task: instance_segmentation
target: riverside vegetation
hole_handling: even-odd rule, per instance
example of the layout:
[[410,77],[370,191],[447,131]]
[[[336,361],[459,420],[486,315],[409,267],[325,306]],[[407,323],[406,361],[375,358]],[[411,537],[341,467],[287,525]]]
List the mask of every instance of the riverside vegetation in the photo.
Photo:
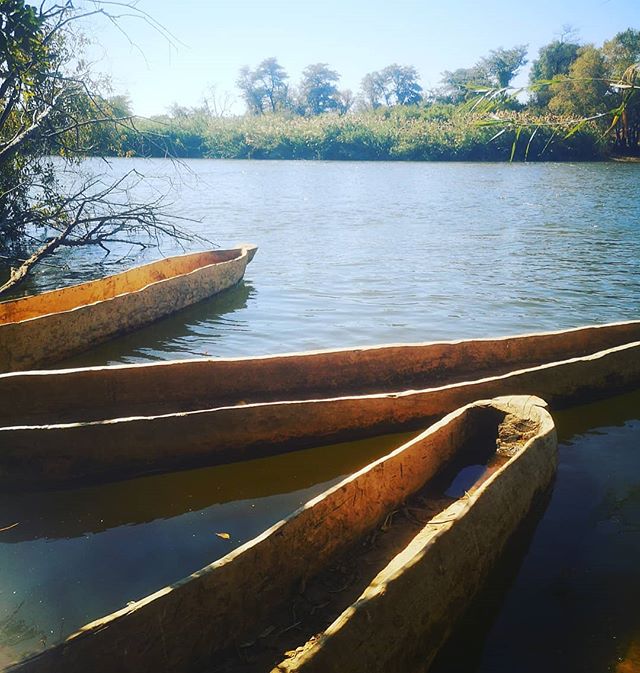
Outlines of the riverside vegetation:
[[[605,158],[610,148],[595,124],[588,124],[568,137],[570,120],[551,117],[542,118],[526,111],[504,117],[504,124],[513,126],[496,138],[496,130],[479,114],[467,114],[452,105],[416,106],[364,111],[345,115],[327,114],[310,117],[295,116],[283,113],[236,117],[211,117],[199,111],[180,117],[164,118],[161,123],[146,122],[138,128],[142,133],[121,136],[119,147],[110,146],[112,151],[130,156],[198,158],[255,159],[391,160],[474,160],[495,161],[508,159],[589,160]],[[527,125],[543,124],[534,137],[523,135],[514,124],[515,120]]]
[[[168,114],[140,121],[135,128],[109,139],[110,143],[102,148],[103,152],[131,156],[164,156],[248,159],[449,160],[592,160],[617,155],[638,155],[640,132],[640,109],[637,78],[640,59],[640,31],[629,29],[606,41],[601,48],[573,41],[570,31],[541,49],[532,64],[528,89],[516,91],[510,85],[526,61],[527,46],[496,49],[471,67],[443,73],[441,87],[428,92],[423,90],[415,67],[393,64],[363,77],[360,93],[338,90],[339,74],[323,62],[306,67],[297,86],[290,85],[287,73],[275,58],[267,58],[254,69],[242,68],[237,84],[248,111],[242,116],[229,116],[215,98],[194,109],[174,105]],[[118,103],[126,114],[128,101],[120,96]]]

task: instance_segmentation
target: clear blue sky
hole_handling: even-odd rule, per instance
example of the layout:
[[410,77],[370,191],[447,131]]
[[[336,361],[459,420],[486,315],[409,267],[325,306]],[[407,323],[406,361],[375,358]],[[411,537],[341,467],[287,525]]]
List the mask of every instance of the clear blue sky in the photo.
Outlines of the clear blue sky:
[[111,75],[116,92],[129,94],[136,114],[147,115],[164,112],[174,102],[191,107],[200,103],[210,86],[215,86],[220,101],[228,94],[230,101],[235,100],[234,113],[244,111],[234,84],[242,65],[254,66],[267,57],[276,56],[295,84],[306,65],[324,61],[341,74],[340,88],[358,89],[363,75],[392,63],[416,66],[425,89],[437,86],[442,71],[471,66],[491,49],[528,43],[530,61],[536,57],[539,47],[556,38],[566,23],[575,28],[581,41],[599,44],[623,29],[640,27],[640,0],[461,0],[446,3],[441,0],[325,0],[310,2],[303,0],[138,0],[138,8],[149,13],[177,38],[174,47],[143,22],[124,18],[121,23],[138,47],[133,47],[124,36],[103,23],[93,22],[88,31],[102,47],[91,50],[97,69]]

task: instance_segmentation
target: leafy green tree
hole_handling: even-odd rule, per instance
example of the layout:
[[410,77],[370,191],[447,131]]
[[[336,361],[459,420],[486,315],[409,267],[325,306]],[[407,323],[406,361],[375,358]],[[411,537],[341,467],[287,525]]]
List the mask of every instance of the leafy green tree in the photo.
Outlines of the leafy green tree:
[[344,89],[339,92],[338,97],[338,110],[341,115],[347,114],[353,107],[355,102],[355,98],[352,91],[349,89]]
[[[129,189],[140,176],[131,173],[110,184],[98,175],[84,176],[79,162],[84,155],[100,153],[106,143],[118,143],[121,130],[136,131],[121,100],[110,101],[99,93],[100,86],[81,57],[83,38],[74,29],[76,22],[88,16],[107,13],[100,5],[86,12],[75,10],[70,2],[32,6],[21,0],[4,0],[0,5],[0,263],[5,282],[0,281],[0,295],[9,291],[25,279],[35,265],[61,249],[86,245],[100,246],[108,251],[109,244],[125,241],[143,247],[164,234],[180,237],[187,237],[156,203],[139,203],[132,200]],[[73,188],[64,187],[59,178],[63,171],[66,184],[73,182]],[[54,163],[51,155],[58,155],[61,162]]]
[[527,62],[526,58],[527,52],[527,45],[519,45],[509,49],[499,48],[490,52],[489,55],[481,59],[477,66],[485,75],[489,82],[495,87],[502,89],[506,89],[510,84],[519,71]]
[[419,77],[416,69],[411,66],[401,66],[397,64],[391,64],[382,70],[369,73],[363,78],[361,86],[362,96],[366,107],[373,109],[383,106],[406,105],[413,105],[422,101],[422,88],[419,82]]
[[388,95],[387,96],[388,104],[407,105],[419,104],[422,100],[422,88],[419,82],[419,76],[414,66],[401,66],[397,64],[393,64],[383,69],[382,74],[387,86]]
[[363,103],[365,108],[376,109],[385,104],[385,83],[381,72],[373,72],[366,74],[361,83],[361,91]]
[[579,55],[569,68],[568,75],[557,77],[555,82],[551,85],[550,90],[551,95],[548,106],[552,112],[572,116],[578,118],[582,117],[587,118],[605,114],[610,107],[606,97],[609,89],[605,60],[601,51],[592,45],[587,45],[579,49]]
[[539,51],[537,59],[533,61],[530,73],[529,80],[533,90],[533,103],[539,107],[546,107],[551,99],[551,93],[548,84],[540,86],[539,82],[548,82],[560,75],[568,75],[571,66],[578,56],[580,48],[579,44],[575,42],[566,42],[560,39],[543,46]]
[[335,71],[330,69],[326,63],[318,63],[307,66],[303,72],[300,87],[301,106],[306,114],[317,115],[330,111],[339,110],[341,106],[340,93],[336,85],[340,78],[339,74]]
[[285,70],[273,56],[264,60],[252,71],[247,65],[241,69],[237,83],[248,109],[251,114],[263,114],[267,112],[273,113],[286,109],[290,102],[289,98],[288,75]]
[[460,68],[454,71],[447,71],[443,72],[441,81],[442,85],[435,93],[436,100],[441,103],[447,103],[457,105],[469,99],[478,95],[478,91],[488,89],[491,85],[485,71],[477,66],[470,68]]
[[526,64],[526,57],[527,49],[526,45],[520,45],[509,49],[499,48],[490,52],[488,56],[481,58],[472,68],[460,68],[454,71],[445,71],[442,76],[442,86],[436,92],[436,101],[444,103],[458,104],[473,98],[489,89],[494,89],[498,91],[500,99],[505,100],[509,99],[507,89],[522,66]]
[[602,50],[609,76],[613,79],[621,79],[629,68],[640,63],[640,30],[631,29],[631,28],[618,34],[608,41],[604,42]]

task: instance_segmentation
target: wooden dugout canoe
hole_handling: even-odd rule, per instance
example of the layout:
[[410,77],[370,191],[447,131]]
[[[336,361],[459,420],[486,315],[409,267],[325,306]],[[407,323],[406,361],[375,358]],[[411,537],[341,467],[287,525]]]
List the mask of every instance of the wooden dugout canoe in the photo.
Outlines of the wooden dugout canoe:
[[27,297],[0,303],[0,371],[20,371],[54,363],[117,336],[137,329],[231,287],[240,281],[257,248],[252,245],[244,245],[235,249],[206,251],[167,258],[100,279]]
[[[553,422],[540,399],[528,396],[478,402],[459,409],[412,440],[319,495],[290,516],[216,562],[177,583],[82,628],[65,641],[8,669],[11,673],[104,672],[184,672],[201,670],[210,661],[220,665],[221,655],[264,632],[280,608],[290,615],[287,604],[345,550],[361,549],[361,540],[418,491],[428,516],[407,544],[390,548],[362,580],[362,596],[316,639],[300,649],[296,657],[280,665],[279,671],[400,671],[418,642],[432,658],[472,595],[477,591],[512,533],[553,478],[556,462],[556,437]],[[458,468],[480,461],[489,467],[461,497],[444,499],[430,480],[455,460]],[[403,623],[411,615],[410,629]]]
[[251,357],[178,360],[158,363],[26,372],[0,375],[0,426],[37,425],[83,422],[132,417],[151,417],[231,406],[257,404],[287,400],[307,400],[395,393],[410,390],[419,390],[506,374],[513,371],[584,356],[640,340],[640,320],[551,332],[496,338],[410,344],[398,344]]
[[22,373],[0,376],[0,465],[0,485],[7,489],[129,477],[137,474],[248,459],[287,450],[408,429],[445,414],[473,400],[507,394],[537,394],[558,408],[617,394],[640,386],[640,321],[543,334],[445,343],[389,346],[242,359],[186,361],[161,364]]

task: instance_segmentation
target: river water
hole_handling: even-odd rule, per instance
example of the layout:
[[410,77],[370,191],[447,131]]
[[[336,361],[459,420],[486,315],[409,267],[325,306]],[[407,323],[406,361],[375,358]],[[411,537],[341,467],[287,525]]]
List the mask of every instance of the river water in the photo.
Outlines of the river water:
[[[225,247],[247,240],[260,246],[242,284],[225,294],[66,363],[74,365],[141,362],[185,357],[249,355],[332,347],[511,334],[638,318],[640,313],[640,164],[462,164],[191,161],[178,168],[168,161],[123,160],[112,163],[116,174],[136,167],[150,177],[140,187],[142,196],[170,190],[177,213],[196,220],[187,226]],[[241,466],[225,466],[65,492],[0,496],[0,528],[20,524],[0,533],[0,664],[56,641],[83,624],[204,566],[288,513],[319,491],[404,439],[391,437],[331,449],[311,450]],[[462,663],[451,653],[443,655],[440,671],[584,671],[585,662],[598,662],[592,670],[625,672],[630,651],[640,650],[639,591],[640,543],[640,395],[634,394],[557,416],[561,428],[560,469],[550,504],[524,549],[514,555],[509,582],[485,600],[491,607],[459,637],[475,643]],[[159,255],[157,249],[112,265],[131,249],[120,246],[105,260],[100,252],[77,251],[62,260],[68,267],[44,266],[28,289],[44,289],[117,270]],[[177,249],[167,245],[161,252],[172,255]],[[230,532],[230,541],[215,535]]]

